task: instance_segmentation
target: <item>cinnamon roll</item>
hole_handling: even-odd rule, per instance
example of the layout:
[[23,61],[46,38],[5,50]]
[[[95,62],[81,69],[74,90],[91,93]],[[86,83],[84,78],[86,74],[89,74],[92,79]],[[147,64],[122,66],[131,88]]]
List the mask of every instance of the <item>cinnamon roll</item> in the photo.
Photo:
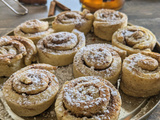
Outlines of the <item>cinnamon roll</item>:
[[156,95],[160,92],[160,54],[151,52],[143,52],[141,53],[133,54],[128,57],[126,57],[123,63],[122,70],[122,80],[120,86],[120,87],[124,93],[125,93],[128,95],[138,97],[147,97],[151,96]]
[[85,37],[83,33],[75,29],[70,33],[71,32],[62,32],[54,33],[50,35],[45,37],[39,41],[38,40],[37,46],[39,61],[42,63],[46,63],[57,66],[62,66],[67,65],[73,62],[73,58],[75,54],[78,50],[84,46],[85,46]]
[[56,32],[65,31],[70,32],[74,29],[78,29],[80,31],[85,33],[83,34],[87,34],[91,29],[94,17],[93,16],[90,12],[90,11],[86,9],[81,12],[79,11],[66,11],[61,13],[57,15],[52,23],[53,28]]
[[33,42],[29,39],[23,37],[13,36],[5,36],[0,38],[0,76],[9,76],[16,71],[21,68],[27,65],[31,64],[31,62],[35,60],[35,56],[37,52],[36,48]]
[[84,47],[77,52],[74,58],[73,65],[73,71],[74,77],[88,76],[92,76],[92,75],[96,76],[100,76],[108,80],[112,83],[114,84],[117,82],[119,75],[121,71],[121,62],[122,62],[121,58],[118,53],[118,52],[120,53],[121,51],[121,55],[125,54],[125,52],[124,51],[117,48],[117,52],[115,49],[117,47],[114,47],[108,44],[92,44],[90,45],[86,45],[88,46]]
[[81,77],[65,83],[56,101],[55,105],[55,109],[57,117],[58,120],[118,120],[119,112],[120,114],[121,104],[121,100],[119,92],[116,89],[110,82],[100,77],[92,76],[89,76],[85,77]]
[[102,39],[109,41],[113,40],[112,39],[112,36],[114,32],[118,30],[120,28],[127,26],[128,18],[126,14],[116,11],[107,9],[99,9],[101,10],[97,10],[94,14],[94,17],[95,19],[93,23],[94,29],[94,31],[95,35]]
[[18,71],[11,75],[9,79],[4,83],[3,90],[3,94],[5,99],[7,103],[13,111],[14,112],[18,115],[21,116],[34,116],[41,113],[47,109],[53,102],[58,91],[59,87],[59,83],[56,77],[53,73],[56,68],[56,67],[46,64],[35,64],[28,66]]
[[144,50],[149,51],[153,50],[154,47],[156,43],[156,38],[154,34],[149,30],[143,27],[137,26],[129,26],[122,28],[116,31],[113,35],[112,40],[112,44],[118,47],[127,51],[128,55],[135,53],[136,53],[140,52]]
[[29,20],[21,24],[17,27],[14,29],[14,33],[16,36],[20,36],[25,37],[30,39],[36,44],[38,41],[39,40],[47,35],[48,35],[54,32],[55,31],[51,28],[49,28],[49,23],[46,21],[41,21],[37,19],[32,19],[34,20]]

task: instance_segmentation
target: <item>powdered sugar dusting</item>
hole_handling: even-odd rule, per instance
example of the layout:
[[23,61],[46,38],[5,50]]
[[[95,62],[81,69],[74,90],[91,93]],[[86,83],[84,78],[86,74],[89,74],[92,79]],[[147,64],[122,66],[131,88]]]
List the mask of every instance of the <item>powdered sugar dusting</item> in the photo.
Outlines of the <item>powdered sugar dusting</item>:
[[[80,115],[89,116],[92,114],[95,114],[103,112],[103,110],[108,104],[110,99],[110,95],[109,88],[99,79],[95,77],[89,76],[91,77],[81,77],[70,82],[64,86],[63,91],[64,91],[63,96],[63,100],[65,107],[77,116],[82,116]],[[81,110],[79,111],[78,109],[80,108]],[[97,110],[92,110],[95,109]]]
[[[50,81],[50,78],[47,78],[51,76],[49,74],[46,70],[45,72],[42,70],[35,70],[31,69],[33,70],[28,70],[24,72],[18,76],[16,76],[13,80],[13,88],[16,92],[20,93],[24,94],[22,93],[29,94],[37,94],[43,91],[47,88]],[[42,74],[39,74],[40,73]]]
[[[5,93],[5,99],[13,103],[17,103],[18,105],[25,106],[34,106],[34,104],[36,104],[38,105],[51,99],[53,99],[57,92],[59,88],[58,82],[54,74],[43,68],[43,66],[40,67],[42,67],[40,70],[38,64],[33,65],[36,66],[33,68],[30,67],[32,66],[29,66],[18,71],[13,74],[7,81],[4,86],[3,93]],[[36,68],[37,65],[38,69],[36,69]],[[53,67],[51,66],[50,66],[48,67]],[[45,65],[44,67],[45,69]],[[46,66],[47,68],[47,65]]]
[[144,55],[140,53],[136,53],[138,54],[134,54],[126,58],[124,63],[128,70],[133,71],[131,72],[141,71],[142,74],[147,74],[151,73],[149,74],[153,73],[152,74],[157,73],[160,71],[160,67],[158,64],[157,69],[151,71],[146,69],[144,69],[140,66],[138,65],[139,61],[143,60],[144,61],[148,59],[154,59],[155,61],[155,59],[149,56]]
[[75,78],[73,76],[73,71],[72,66],[74,65],[71,64],[69,65],[64,67],[60,67],[55,71],[55,75],[56,75],[59,81],[60,85],[60,87],[67,81],[69,81]]
[[[56,70],[56,75],[59,81],[60,81],[60,85],[62,86],[62,85],[65,81],[69,81],[73,79],[74,79],[72,71],[72,64],[68,65],[70,66],[60,67]],[[27,120],[34,119],[34,120],[45,119],[56,120],[56,114],[54,110],[54,102],[53,105],[47,110],[43,113],[37,116],[28,118],[25,117],[25,119],[29,119]],[[107,42],[102,40],[101,40],[98,38],[93,34],[89,33],[87,36],[87,44],[100,43],[100,42],[105,43]],[[0,105],[0,117],[3,117],[5,119],[10,120],[10,118],[7,113],[8,112],[3,112],[5,111],[5,107],[4,109],[3,106]],[[125,115],[130,113],[130,112],[134,109],[130,107],[129,110],[129,112],[127,111],[125,111],[127,113],[125,114],[121,113],[121,117],[122,119]],[[102,116],[103,116],[104,119],[106,119],[110,116],[106,117],[103,115],[101,115],[101,118],[96,116],[93,117],[97,120],[101,120]],[[135,103],[128,102],[127,105],[130,104],[131,106]],[[86,117],[81,118],[84,120],[85,120],[88,118]],[[139,101],[140,100],[135,98],[134,97],[135,101]],[[131,100],[127,98],[128,99],[124,99],[124,101],[126,100],[130,101]],[[106,110],[104,111],[107,113],[110,111]],[[123,108],[125,110],[126,108],[124,105]],[[59,107],[60,111],[62,111],[61,107],[60,109]],[[113,94],[114,96],[114,92],[113,90]],[[122,96],[122,97],[126,98],[125,97],[124,96]],[[160,98],[156,99],[159,100],[159,99]],[[137,120],[139,118],[138,116]]]
[[71,54],[75,54],[77,51],[78,50],[85,45],[85,37],[83,33],[76,30],[74,30],[70,33],[71,32],[62,32],[54,33],[50,35],[43,38],[44,39],[39,40],[37,44],[37,48],[44,53],[48,53],[54,55]]
[[[79,116],[83,119],[88,119],[88,117],[92,119],[97,119],[95,120],[101,119],[99,120],[106,119],[112,119],[113,112],[115,112],[115,114],[117,114],[119,110],[118,106],[121,104],[119,100],[120,100],[119,93],[116,94],[117,90],[114,88],[112,84],[107,82],[106,79],[104,82],[101,77],[88,76],[86,77],[80,77],[64,85],[63,91],[60,94],[58,99],[61,99],[58,107],[56,107],[56,110],[61,111],[61,110],[65,111],[62,113],[65,113],[71,115],[75,118],[80,118],[77,116]],[[106,91],[106,88],[110,89]],[[98,85],[101,83],[102,83],[100,86]],[[112,99],[116,99],[114,100],[112,102]],[[89,113],[88,112],[88,110],[90,110]],[[90,112],[92,115],[89,114]],[[64,96],[64,97],[61,96],[65,95]],[[64,106],[63,104],[64,102]],[[107,104],[107,108],[106,106]],[[64,107],[65,105],[65,109]],[[111,117],[110,115],[111,113]]]
[[111,10],[107,9],[102,9],[98,10],[94,13],[95,19],[94,23],[95,22],[105,22],[111,25],[113,24],[117,24],[122,22],[123,21],[127,19],[127,16],[124,14],[118,11]]
[[9,55],[7,56],[11,55],[14,56],[18,53],[17,52],[16,48],[12,45],[7,45],[9,46],[4,46],[0,47],[0,55]]
[[72,49],[77,45],[78,41],[77,37],[74,33],[64,32],[57,32],[59,33],[54,33],[44,38],[43,37],[44,46],[47,48],[55,50],[68,50]]
[[35,33],[42,32],[46,31],[49,27],[49,26],[48,22],[37,20],[39,19],[32,19],[34,20],[29,20],[23,23],[19,26],[21,31],[27,34],[28,33],[34,34]]
[[84,19],[82,14],[80,14],[80,12],[73,11],[69,11],[67,12],[62,13],[57,16],[57,21],[62,23],[65,24],[83,24],[81,23],[85,22],[85,17]]
[[116,11],[103,11],[103,12],[99,14],[99,17],[102,19],[109,21],[113,21],[121,19],[122,15],[121,17],[120,12]]
[[[121,59],[117,52],[115,51],[106,44],[107,45],[103,44],[93,44],[91,45],[87,45],[89,46],[84,47],[77,52],[74,58],[74,61],[73,61],[75,68],[77,72],[84,75],[85,76],[90,76],[94,75],[96,76],[100,76],[108,80],[111,80],[109,79],[113,78],[111,82],[114,84],[115,84],[117,80],[115,77],[115,81],[113,80],[115,76],[115,74],[119,74],[116,72],[120,72],[121,68]],[[102,65],[102,69],[97,70],[96,67],[92,65],[88,65],[88,62],[87,64],[83,54],[86,52],[84,51],[89,49],[92,50],[93,48],[93,51],[96,47],[97,51],[99,49],[107,49],[107,51],[108,51],[110,55],[107,54],[107,59],[105,64],[106,64],[105,68],[103,68],[104,66]],[[92,57],[92,61],[94,60]],[[101,60],[100,63],[101,64]],[[112,57],[109,57],[110,56]],[[103,65],[103,62],[102,63]]]
[[111,52],[106,49],[100,48],[95,48],[97,47],[93,48],[89,48],[89,47],[85,49],[83,54],[83,58],[86,64],[90,67],[92,67],[92,66],[96,69],[104,69],[108,67],[109,67],[112,62],[112,56]]
[[113,43],[116,45],[114,41],[118,40],[117,41],[121,44],[123,44],[127,47],[130,47],[127,49],[131,49],[130,48],[143,50],[147,49],[147,48],[152,50],[156,43],[156,38],[154,34],[152,32],[145,28],[138,26],[126,26],[128,27],[121,28],[116,32],[115,33],[113,36],[114,40],[113,38]]

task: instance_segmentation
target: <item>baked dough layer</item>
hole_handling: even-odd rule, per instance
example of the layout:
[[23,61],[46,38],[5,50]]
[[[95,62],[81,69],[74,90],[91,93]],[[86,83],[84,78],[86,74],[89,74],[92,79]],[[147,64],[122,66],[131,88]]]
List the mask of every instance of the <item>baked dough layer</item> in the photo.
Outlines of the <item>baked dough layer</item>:
[[31,39],[34,43],[35,44],[42,38],[54,32],[55,31],[51,28],[49,28],[49,23],[46,21],[41,21],[37,19],[32,19],[34,20],[29,20],[21,24],[14,29],[14,35],[16,36],[20,36],[25,37]]
[[23,67],[27,65],[30,65],[34,60],[35,62],[35,56],[37,52],[36,48],[34,44],[30,39],[18,36],[4,36],[0,38],[0,76],[5,76],[9,77],[10,75],[18,70]]
[[99,9],[101,10],[97,10],[94,14],[94,20],[93,24],[94,28],[94,34],[100,38],[105,40],[110,41],[112,40],[112,36],[114,32],[118,30],[119,28],[123,28],[123,27],[127,26],[128,19],[127,15],[118,11],[116,11],[108,9]]
[[34,116],[39,114],[46,110],[53,102],[58,91],[59,87],[59,83],[56,77],[53,73],[56,68],[50,65],[46,64],[35,64],[28,66],[16,72],[10,76],[10,77],[5,83],[3,87],[3,94],[6,101],[9,106],[17,115],[22,116]]
[[91,29],[94,17],[93,16],[90,12],[89,10],[85,9],[82,12],[78,11],[68,11],[62,12],[56,16],[53,22],[52,21],[52,25],[53,29],[57,32],[64,31],[70,32],[74,29],[78,29],[79,31],[84,32],[85,36]]
[[110,82],[100,77],[92,76],[88,76],[86,77],[80,77],[70,81],[68,81],[64,84],[58,97],[55,104],[55,109],[57,117],[58,120],[98,120],[96,119],[105,120],[118,120],[119,112],[120,114],[121,104],[121,100],[119,92],[116,89]]
[[155,35],[149,30],[143,27],[137,26],[128,26],[123,28],[122,28],[115,32],[112,37],[112,44],[124,50],[126,50],[128,55],[136,53],[143,51],[152,51],[154,48],[156,44],[156,40],[157,42]]
[[62,66],[71,64],[73,62],[73,58],[75,54],[78,50],[84,46],[85,46],[85,37],[83,33],[75,29],[70,33],[71,32],[62,32],[54,33],[42,39],[37,43],[37,47],[39,60],[40,63],[45,63],[50,64],[56,66]]
[[120,87],[125,94],[136,97],[147,97],[159,94],[160,90],[160,69],[160,54],[151,52],[143,52],[141,53],[133,54],[128,57],[125,58],[123,63],[122,70],[122,80],[120,86]]
[[76,54],[74,58],[73,65],[73,71],[74,77],[89,76],[93,75],[96,76],[100,76],[108,80],[113,84],[115,84],[117,81],[119,77],[119,75],[121,71],[121,67],[122,61],[120,55],[124,57],[126,54],[126,52],[120,49],[108,44],[94,44],[90,45],[87,45],[87,46],[80,49]]

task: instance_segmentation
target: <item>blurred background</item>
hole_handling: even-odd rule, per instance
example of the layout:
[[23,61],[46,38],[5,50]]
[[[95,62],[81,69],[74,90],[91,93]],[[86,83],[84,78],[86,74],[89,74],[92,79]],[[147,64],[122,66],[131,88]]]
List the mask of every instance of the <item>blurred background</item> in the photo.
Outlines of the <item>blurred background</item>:
[[[119,11],[126,13],[128,15],[129,21],[130,23],[143,26],[149,29],[157,36],[159,42],[160,40],[160,16],[160,0],[126,0],[124,5]],[[31,19],[40,18],[44,18],[48,16],[49,6],[50,8],[50,2],[53,0],[47,0],[47,3],[43,5],[29,5],[23,4],[27,9],[28,7],[29,13],[26,15],[22,16],[14,14],[1,0],[0,3],[0,36],[4,35],[7,32],[11,30],[21,23],[27,20]],[[79,0],[57,0],[62,3],[66,6],[72,10],[75,10],[80,11],[82,8]],[[24,11],[12,0],[4,0],[9,3],[10,3],[12,7],[19,11]],[[63,11],[57,7],[56,6],[55,14],[56,16],[59,12]]]

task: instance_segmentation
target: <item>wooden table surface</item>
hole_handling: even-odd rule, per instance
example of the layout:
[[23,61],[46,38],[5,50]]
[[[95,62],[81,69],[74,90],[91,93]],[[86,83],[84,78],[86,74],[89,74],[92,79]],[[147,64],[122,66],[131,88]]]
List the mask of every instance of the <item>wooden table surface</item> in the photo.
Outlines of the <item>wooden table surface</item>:
[[[126,0],[125,4],[121,10],[119,11],[126,13],[128,16],[130,24],[131,23],[138,25],[143,26],[151,30],[156,36],[158,41],[160,42],[160,0]],[[29,9],[29,13],[28,14],[24,16],[20,16],[15,14],[10,10],[0,1],[0,36],[2,36],[13,29],[14,28],[21,23],[27,20],[31,19],[40,18],[44,18],[48,16],[49,5],[51,0],[48,0],[47,4],[45,5],[38,6],[28,5],[24,5]],[[81,6],[79,0],[58,0],[73,10],[77,10],[77,11],[81,10]],[[160,104],[153,112],[149,117],[147,120],[160,120]],[[5,0],[8,1],[13,6],[17,9],[19,10],[19,7],[15,5],[15,3],[10,0]],[[56,7],[56,13],[54,14],[57,14],[62,11]]]

